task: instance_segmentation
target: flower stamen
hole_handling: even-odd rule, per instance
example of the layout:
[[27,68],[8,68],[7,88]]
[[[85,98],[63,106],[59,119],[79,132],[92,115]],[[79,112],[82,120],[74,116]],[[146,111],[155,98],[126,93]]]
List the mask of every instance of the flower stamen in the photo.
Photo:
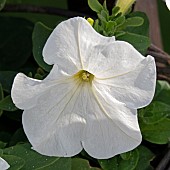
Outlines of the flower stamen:
[[90,75],[88,72],[83,72],[82,75],[82,79],[85,81],[89,81]]
[[93,80],[94,76],[94,75],[88,72],[89,71],[82,70],[80,71],[74,75],[74,78],[78,78],[82,81],[87,82],[91,82]]

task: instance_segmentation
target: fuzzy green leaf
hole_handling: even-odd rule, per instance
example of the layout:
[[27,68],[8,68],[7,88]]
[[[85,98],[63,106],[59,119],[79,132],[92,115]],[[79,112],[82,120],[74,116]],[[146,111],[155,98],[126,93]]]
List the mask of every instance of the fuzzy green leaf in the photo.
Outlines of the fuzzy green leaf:
[[114,21],[117,23],[117,27],[118,27],[124,24],[125,22],[125,16],[121,16],[119,17]]
[[4,155],[13,155],[22,158],[25,162],[24,167],[21,169],[26,170],[31,170],[35,169],[42,170],[57,170],[55,169],[64,170],[71,170],[71,158],[66,158],[52,157],[44,156],[32,150],[30,144],[19,144],[21,145],[16,145],[12,147],[7,148],[3,150]]
[[139,12],[134,12],[129,15],[128,18],[128,19],[136,17],[139,17],[143,19],[143,24],[137,27],[127,27],[126,30],[128,32],[136,34],[145,36],[149,37],[149,21],[147,15],[145,13],[141,12],[137,11]]
[[99,2],[98,0],[88,0],[88,4],[91,9],[96,12],[99,13],[102,11],[103,7]]
[[166,118],[164,119],[163,120],[158,122],[159,123],[149,124],[144,123],[140,118],[140,122],[139,122],[143,138],[148,141],[152,143],[159,144],[167,144],[170,140],[170,119]]
[[130,17],[132,18],[127,18],[126,21],[125,25],[126,23],[126,27],[127,26],[135,27],[140,26],[144,23],[144,19],[141,17]]

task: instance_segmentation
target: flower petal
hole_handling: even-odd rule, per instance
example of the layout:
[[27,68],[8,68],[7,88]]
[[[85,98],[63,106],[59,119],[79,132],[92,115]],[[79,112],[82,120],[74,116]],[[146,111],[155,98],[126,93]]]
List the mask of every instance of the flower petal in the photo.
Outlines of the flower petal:
[[95,79],[94,84],[94,85],[98,90],[99,91],[103,91],[107,94],[111,94],[116,100],[122,103],[124,103],[129,107],[134,109],[143,107],[149,104],[153,98],[155,89],[156,81],[156,68],[154,58],[150,56],[144,58],[133,70],[121,75],[104,79]]
[[166,2],[166,4],[169,10],[170,10],[170,0],[165,0]]
[[82,144],[87,153],[91,156],[98,159],[105,159],[110,158],[118,154],[129,151],[133,149],[140,144],[141,140],[141,135],[138,123],[137,117],[136,110],[127,108],[126,106],[120,103],[116,103],[112,97],[106,98],[101,94],[94,89],[92,93],[88,88],[86,94],[88,94],[86,101],[87,102],[86,121],[87,122],[86,127],[84,131],[84,136]]
[[23,124],[24,130],[29,140],[33,147],[33,149],[42,154],[50,156],[62,156],[67,157],[74,156],[82,150],[81,139],[82,141],[82,132],[85,125],[85,119],[81,116],[82,110],[82,106],[81,108],[83,97],[81,91],[81,85],[79,81],[76,84],[75,79],[72,84],[65,84],[65,91],[63,88],[63,84],[58,84],[55,89],[46,94],[45,98],[41,98],[35,107],[31,109],[24,111],[23,116]]
[[93,48],[92,54],[90,59],[88,71],[95,75],[98,78],[106,78],[108,77],[120,75],[130,71],[134,69],[144,58],[132,45],[126,42],[122,41],[115,41],[115,42],[108,44],[104,45],[103,47],[99,46],[96,46],[96,48]]
[[105,37],[96,32],[90,24],[83,18],[79,17],[75,17],[65,21],[59,24],[54,30],[48,39],[44,47],[43,52],[44,60],[49,64],[58,64],[63,70],[65,72],[68,74],[72,75],[79,71],[80,70],[86,70],[87,64],[88,66],[88,61],[90,56],[89,53],[93,47],[101,43],[106,45],[106,44],[114,41],[115,39],[114,37],[110,38],[111,37]]
[[[28,109],[35,106],[39,97],[45,95],[44,93],[52,88],[62,80],[62,81],[68,79],[68,76],[64,75],[58,70],[58,66],[56,65],[54,65],[51,71],[47,77],[43,80],[39,80],[27,77],[27,76],[21,73],[18,73],[15,78],[13,84],[11,94],[12,99],[14,103],[18,108],[23,109]],[[65,90],[65,86],[63,86],[64,91]]]
[[10,166],[5,160],[0,157],[0,170],[7,170]]

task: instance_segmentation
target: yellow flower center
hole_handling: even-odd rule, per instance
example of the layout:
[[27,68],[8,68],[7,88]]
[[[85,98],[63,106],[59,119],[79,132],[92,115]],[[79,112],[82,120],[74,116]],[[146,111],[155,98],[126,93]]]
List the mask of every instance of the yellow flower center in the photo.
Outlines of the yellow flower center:
[[94,75],[88,72],[89,71],[82,70],[80,71],[74,75],[74,78],[78,79],[76,78],[78,78],[82,81],[86,82],[90,82],[94,79]]

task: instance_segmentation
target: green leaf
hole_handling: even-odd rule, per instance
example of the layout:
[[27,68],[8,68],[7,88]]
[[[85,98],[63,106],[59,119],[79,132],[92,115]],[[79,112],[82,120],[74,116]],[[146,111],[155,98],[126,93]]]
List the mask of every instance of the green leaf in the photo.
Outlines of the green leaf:
[[99,2],[98,0],[88,0],[88,4],[91,9],[96,12],[99,13],[102,11],[103,7]]
[[139,113],[139,117],[141,120],[142,121],[147,124],[152,124],[157,123],[161,121],[167,117],[170,116],[170,105],[168,105],[164,103],[157,101],[153,101],[150,105],[145,108],[140,110]]
[[170,105],[170,86],[168,82],[159,80],[158,82],[157,80],[156,89],[155,95],[153,100],[155,101],[159,101],[164,103]]
[[122,158],[119,163],[119,167],[118,170],[133,170],[136,166],[139,158],[139,154],[137,149],[136,149],[130,152],[130,154],[129,159],[123,160]]
[[143,24],[137,27],[128,27],[127,26],[126,31],[129,32],[136,34],[145,36],[149,37],[149,21],[147,15],[145,13],[137,11],[138,12],[134,12],[132,13],[128,16],[128,20],[129,18],[138,17],[143,18]]
[[98,160],[99,163],[102,169],[103,170],[119,170],[118,167],[119,166],[118,161],[119,157],[117,156],[114,157],[109,159]]
[[15,76],[16,76],[17,72],[11,71],[0,71],[0,82],[4,91],[10,93],[13,81]]
[[91,167],[88,161],[88,160],[83,159],[79,158],[73,158],[71,162],[72,162],[71,165],[71,170],[101,170],[99,168]]
[[148,48],[150,45],[150,41],[148,37],[140,35],[127,32],[126,33],[122,35],[117,37],[116,39],[118,40],[122,40],[128,42],[134,46],[138,51],[144,55],[144,53],[145,55]]
[[127,33],[123,31],[116,31],[114,35],[115,37],[119,37],[124,35],[125,34]]
[[102,24],[102,27],[105,27],[107,23],[107,22],[106,18],[101,15],[102,14],[97,14],[98,17]]
[[44,46],[48,38],[52,31],[53,30],[49,28],[42,23],[38,22],[39,23],[36,23],[34,28],[32,37],[33,45],[33,52],[34,58],[40,67],[41,67],[48,72],[51,70],[52,66],[48,65],[43,59],[42,52]]
[[109,15],[109,12],[107,8],[107,5],[106,0],[104,0],[103,4],[103,8]]
[[17,108],[12,101],[10,94],[9,96],[7,96],[2,100],[0,102],[0,108],[1,110],[10,111],[16,111],[17,109]]
[[157,123],[151,124],[147,124],[145,123],[140,119],[139,123],[143,138],[148,141],[152,143],[159,144],[167,144],[170,140],[170,119],[166,118],[162,120]]
[[108,21],[110,22],[107,22],[106,27],[107,31],[112,31],[113,33],[116,25],[117,25],[116,22],[112,21]]
[[141,17],[130,17],[132,18],[127,18],[126,21],[125,25],[126,23],[126,27],[127,26],[135,27],[140,26],[144,23],[144,19]]
[[119,17],[114,21],[117,23],[117,27],[118,27],[124,24],[125,22],[125,16],[121,16]]
[[115,17],[118,13],[120,9],[120,7],[116,6],[112,8],[112,16],[110,17]]
[[153,168],[150,164],[150,163],[154,158],[155,156],[150,150],[143,146],[139,146],[138,149],[139,154],[139,158],[136,168],[135,166],[135,170],[153,170]]
[[71,158],[66,158],[52,157],[44,156],[32,150],[30,144],[19,144],[21,145],[16,145],[12,147],[8,148],[7,148],[3,150],[4,154],[9,155],[14,155],[21,158],[25,161],[24,167],[21,169],[26,170],[31,170],[35,169],[44,170],[57,170],[55,169],[64,170],[71,170]]
[[33,27],[33,23],[32,23],[27,20],[20,18],[1,16],[0,17],[0,24],[1,22],[0,31],[0,57],[0,70],[16,70],[23,66],[31,55],[32,51],[32,41],[31,39]]
[[104,170],[134,170],[137,165],[139,157],[139,154],[137,149],[136,149],[132,151],[127,154],[130,154],[130,156],[126,156],[126,159],[122,159],[122,156],[116,156],[110,159],[102,160],[98,160],[99,163],[103,169]]
[[105,19],[107,21],[109,17],[109,13],[106,12],[108,11],[102,10],[100,13]]
[[19,157],[12,155],[3,155],[2,158],[6,160],[4,161],[7,161],[10,166],[9,170],[20,170],[24,167],[25,161],[20,157]]
[[4,8],[6,1],[7,0],[0,0],[0,11]]

